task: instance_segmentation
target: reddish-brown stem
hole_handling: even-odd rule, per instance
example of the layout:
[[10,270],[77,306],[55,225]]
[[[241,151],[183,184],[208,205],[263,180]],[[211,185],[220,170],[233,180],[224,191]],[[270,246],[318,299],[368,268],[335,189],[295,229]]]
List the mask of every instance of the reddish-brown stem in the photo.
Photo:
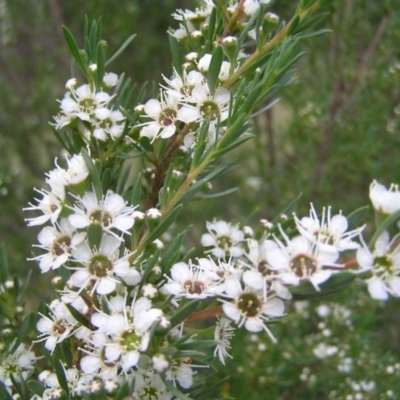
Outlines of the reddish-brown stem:
[[209,309],[197,312],[193,314],[188,318],[186,319],[185,323],[190,323],[211,318],[213,318],[222,313],[222,306],[219,306]]
[[157,202],[159,190],[161,189],[165,176],[166,170],[171,159],[175,151],[182,143],[184,138],[190,131],[190,125],[186,125],[174,138],[167,147],[165,156],[157,163],[155,165],[155,173],[149,197],[147,199],[145,206],[145,211],[155,206],[156,202]]

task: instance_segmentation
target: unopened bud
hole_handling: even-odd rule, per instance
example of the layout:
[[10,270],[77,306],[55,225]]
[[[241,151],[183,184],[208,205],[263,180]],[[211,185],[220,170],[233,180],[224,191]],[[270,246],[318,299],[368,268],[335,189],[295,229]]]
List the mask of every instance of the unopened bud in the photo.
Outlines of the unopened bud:
[[221,40],[222,47],[226,56],[227,56],[231,64],[234,64],[237,53],[238,47],[238,42],[236,37],[230,36],[228,36]]

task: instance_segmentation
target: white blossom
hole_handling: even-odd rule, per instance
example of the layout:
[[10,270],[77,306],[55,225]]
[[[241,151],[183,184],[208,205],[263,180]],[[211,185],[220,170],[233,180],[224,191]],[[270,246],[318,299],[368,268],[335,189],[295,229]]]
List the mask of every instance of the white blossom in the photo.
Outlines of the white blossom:
[[239,257],[244,253],[239,243],[244,240],[244,234],[237,226],[233,226],[225,221],[218,221],[214,220],[213,222],[207,222],[206,226],[208,231],[208,233],[202,235],[201,242],[204,247],[209,247],[208,253],[209,252],[217,258],[225,258],[226,256]]
[[369,271],[372,276],[367,280],[368,290],[372,298],[379,300],[387,300],[390,294],[395,297],[400,297],[400,251],[398,241],[399,236],[395,236],[391,241],[388,231],[384,231],[376,241],[374,249],[372,253],[365,243],[362,248],[358,249],[357,254],[357,260],[362,272]]
[[95,192],[87,192],[82,198],[78,198],[78,203],[73,208],[74,214],[69,216],[69,220],[72,226],[79,229],[86,228],[93,223],[97,223],[101,225],[104,231],[114,235],[117,237],[113,230],[114,228],[122,233],[128,234],[134,223],[133,213],[136,207],[128,206],[124,199],[120,195],[109,190],[102,200],[98,200]]

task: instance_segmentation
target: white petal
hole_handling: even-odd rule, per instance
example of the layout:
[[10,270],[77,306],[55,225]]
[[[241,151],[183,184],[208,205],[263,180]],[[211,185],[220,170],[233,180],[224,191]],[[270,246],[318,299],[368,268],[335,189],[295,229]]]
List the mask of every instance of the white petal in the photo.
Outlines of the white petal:
[[144,110],[146,114],[155,119],[159,119],[158,118],[162,110],[161,104],[160,101],[159,101],[155,99],[151,99],[147,101],[144,107]]
[[373,257],[371,253],[365,248],[361,248],[357,250],[356,255],[357,262],[362,269],[368,270],[372,268],[373,262]]
[[176,130],[176,126],[173,124],[171,124],[164,128],[161,133],[160,136],[162,139],[166,139],[170,137],[174,134]]
[[51,321],[46,318],[41,318],[38,322],[36,326],[36,327],[39,332],[44,333],[51,332],[53,327],[53,322]]
[[258,332],[262,330],[263,330],[263,326],[262,321],[258,318],[248,318],[247,320],[246,318],[245,325],[244,323],[246,329],[251,332]]
[[107,344],[105,347],[105,353],[104,351],[105,356],[108,361],[113,362],[117,360],[121,355],[122,351],[118,344],[113,343],[111,344]]
[[343,233],[347,230],[348,226],[348,223],[347,218],[342,215],[334,215],[331,220],[329,227],[332,232]]
[[103,278],[99,280],[99,281],[96,288],[96,292],[101,295],[104,295],[112,293],[115,290],[116,286],[116,282],[113,280],[109,278]]
[[171,269],[171,275],[174,281],[181,283],[185,281],[190,279],[192,275],[187,264],[183,262],[179,262],[179,263],[173,265]]
[[132,351],[123,356],[122,361],[122,368],[125,370],[123,371],[128,371],[131,367],[136,366],[139,360],[140,354],[138,351]]
[[270,316],[282,316],[284,312],[284,304],[282,300],[278,298],[271,298],[264,304],[263,305],[263,314]]
[[227,303],[223,303],[223,310],[227,317],[231,319],[236,322],[238,322],[240,318],[240,313],[237,307],[233,304]]
[[257,290],[262,289],[264,285],[263,278],[262,274],[260,272],[253,270],[248,270],[250,271],[245,271],[243,274],[243,281],[249,286]]
[[86,215],[77,214],[73,214],[68,217],[70,224],[76,228],[85,228],[90,225],[90,221],[91,222],[88,216]]
[[236,275],[231,275],[226,278],[224,286],[225,286],[225,291],[229,297],[235,298],[235,297],[239,296],[242,292],[242,288],[240,283]]
[[389,296],[387,290],[383,281],[376,277],[375,277],[368,281],[368,290],[372,298],[376,299],[377,300],[387,300]]
[[80,362],[80,366],[83,372],[87,374],[91,374],[94,373],[100,368],[101,364],[99,358],[98,358],[94,356],[86,356],[82,358]]

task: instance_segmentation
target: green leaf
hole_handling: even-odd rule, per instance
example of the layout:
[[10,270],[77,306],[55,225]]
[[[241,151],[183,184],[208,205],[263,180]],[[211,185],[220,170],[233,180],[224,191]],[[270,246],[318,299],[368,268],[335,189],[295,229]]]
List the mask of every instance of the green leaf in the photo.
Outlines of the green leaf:
[[147,282],[147,278],[153,270],[155,265],[157,264],[159,257],[159,251],[157,250],[154,255],[148,258],[147,261],[147,263],[144,272],[143,271],[141,282],[138,288],[138,293],[140,293],[142,288],[143,284]]
[[99,249],[103,235],[103,230],[102,225],[98,222],[94,222],[89,225],[87,229],[87,236],[89,247],[93,250]]
[[303,39],[310,38],[326,34],[334,32],[330,29],[321,29],[316,31],[308,33],[298,34],[295,36],[297,40],[298,39]]
[[67,394],[69,394],[69,390],[67,378],[66,377],[64,368],[60,361],[54,357],[53,356],[52,360],[57,379],[59,383],[61,388],[65,390]]
[[102,86],[103,82],[103,78],[105,70],[105,58],[104,47],[103,45],[100,41],[97,45],[96,54],[96,62],[97,66],[96,73],[96,87],[99,91]]
[[72,305],[65,303],[66,306],[71,314],[80,324],[84,326],[90,330],[94,329],[93,328],[90,321],[86,316],[82,314],[73,307]]
[[369,244],[369,248],[372,249],[374,246],[376,241],[383,232],[387,230],[390,226],[395,224],[398,220],[400,217],[400,210],[398,210],[386,218],[378,227],[374,234],[370,240]]
[[3,283],[7,280],[8,276],[8,258],[7,251],[5,243],[0,243],[0,269],[1,275],[0,273],[0,278]]
[[199,350],[214,347],[217,345],[217,342],[213,340],[195,340],[197,341],[188,342],[184,343],[179,346],[178,347],[179,350]]
[[82,69],[84,69],[83,61],[77,44],[74,37],[67,27],[63,25],[62,29],[69,48],[73,57],[78,65]]
[[175,220],[177,217],[183,206],[182,203],[171,210],[168,214],[154,230],[152,231],[147,239],[148,242],[151,242],[160,237],[170,226]]
[[171,327],[173,327],[179,324],[193,314],[198,308],[201,303],[199,300],[192,300],[187,303],[181,308],[176,311],[170,318]]
[[221,46],[218,46],[213,52],[209,68],[207,74],[207,82],[209,89],[212,94],[215,92],[215,88],[218,81],[218,78],[220,71],[224,55],[223,50]]
[[92,180],[97,199],[99,201],[103,198],[103,194],[101,182],[100,175],[92,159],[88,154],[86,150],[87,149],[82,148],[81,151],[83,157],[90,173]]
[[140,173],[136,179],[134,186],[132,190],[132,196],[131,194],[130,204],[135,205],[133,206],[140,204],[140,202],[142,195],[142,188],[141,175]]
[[2,381],[0,381],[0,400],[13,400],[13,397],[9,394],[4,385]]
[[191,168],[192,169],[196,168],[200,163],[201,156],[202,156],[207,144],[207,138],[209,131],[210,121],[206,119],[202,122],[199,133],[197,143],[194,150],[193,155],[192,161]]
[[37,315],[32,313],[26,315],[23,320],[22,325],[18,331],[18,335],[16,340],[12,349],[12,352],[16,351],[20,343],[24,342],[24,338],[27,334],[27,332],[36,330],[35,329],[37,319]]
[[191,228],[191,226],[189,226],[182,232],[172,241],[164,252],[164,254],[161,261],[161,265],[164,273],[168,272],[167,268],[172,265],[171,260],[178,252],[179,255],[179,251],[188,232]]
[[24,381],[22,376],[20,372],[19,379],[16,379],[14,375],[12,374],[10,374],[10,378],[12,382],[13,386],[21,397],[23,399],[27,399],[28,397],[28,393],[29,389],[27,386],[26,382]]
[[38,396],[42,397],[45,388],[42,384],[37,381],[31,380],[32,381],[28,381],[27,384],[29,388],[33,393],[38,395]]
[[224,384],[224,383],[229,381],[230,377],[231,376],[227,376],[223,378],[223,379],[216,383],[211,385],[206,385],[204,389],[197,393],[194,397],[194,399],[198,400],[205,399],[203,400],[208,400],[210,399],[209,394],[215,391]]
[[182,67],[183,61],[181,53],[179,47],[177,39],[170,34],[169,36],[168,34],[169,40],[169,42],[171,50],[173,64],[174,68],[178,74],[178,75],[182,77],[183,76],[183,72]]
[[355,275],[349,272],[340,272],[332,275],[329,280],[319,285],[320,291],[317,291],[311,283],[307,282],[298,286],[291,287],[290,290],[293,296],[293,300],[309,300],[321,298],[338,292],[344,289],[350,285],[355,278]]
[[122,400],[126,398],[129,394],[133,392],[133,387],[131,387],[133,384],[125,380],[121,386],[118,390],[115,396],[115,400]]
[[105,64],[105,66],[107,66],[112,62],[120,55],[121,55],[124,50],[126,49],[136,36],[136,34],[132,34],[132,35],[128,37],[120,47],[108,60]]
[[228,189],[224,191],[215,193],[207,194],[197,194],[197,197],[202,198],[218,198],[226,196],[231,194],[239,190],[241,188],[237,187],[233,187],[235,188]]
[[369,206],[365,206],[359,208],[348,215],[347,218],[349,226],[349,230],[355,229],[360,227],[360,226],[364,225],[368,215],[370,207]]

